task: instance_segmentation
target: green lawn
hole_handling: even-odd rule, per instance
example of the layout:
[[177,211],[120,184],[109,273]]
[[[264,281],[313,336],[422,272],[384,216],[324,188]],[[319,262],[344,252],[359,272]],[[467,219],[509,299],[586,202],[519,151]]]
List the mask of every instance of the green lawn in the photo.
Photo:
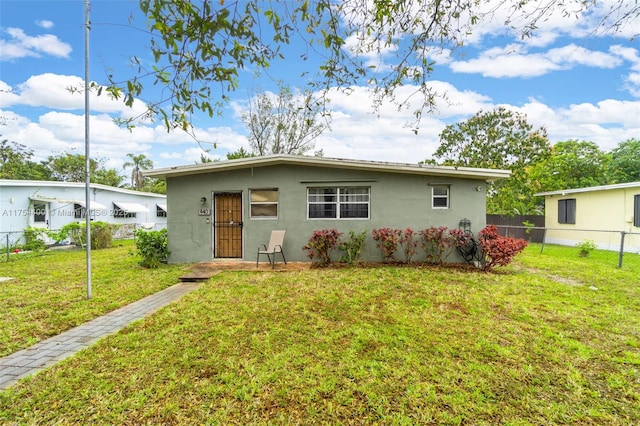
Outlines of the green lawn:
[[[493,274],[446,268],[315,269],[303,272],[226,272],[215,276],[194,293],[67,360],[0,393],[0,423],[35,424],[497,424],[517,425],[564,424],[640,425],[640,271],[637,256],[628,255],[621,270],[597,251],[588,258],[578,258],[576,249],[533,246],[517,257],[515,264]],[[136,269],[135,262],[122,256],[129,269]],[[175,273],[172,269],[164,269],[158,275]],[[71,305],[86,303],[78,297]]]
[[0,357],[14,352],[151,294],[176,283],[178,278],[185,270],[185,266],[165,266],[155,270],[146,269],[138,266],[139,258],[135,253],[133,241],[116,241],[114,248],[92,251],[92,299],[87,301],[86,256],[84,249],[20,254],[11,256],[7,263],[6,255],[0,256],[0,277],[13,277],[13,280],[0,282]]

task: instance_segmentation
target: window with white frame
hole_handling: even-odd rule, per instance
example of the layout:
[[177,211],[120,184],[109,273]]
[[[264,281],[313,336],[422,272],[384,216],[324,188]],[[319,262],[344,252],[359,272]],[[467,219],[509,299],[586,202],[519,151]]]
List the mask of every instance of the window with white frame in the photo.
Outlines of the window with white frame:
[[279,195],[277,187],[276,189],[252,189],[250,192],[250,215],[252,219],[261,218],[278,218],[278,209]]
[[431,187],[432,197],[432,209],[448,209],[450,204],[450,187],[447,185],[435,185]]
[[319,187],[317,188],[308,188],[307,193],[307,210],[309,219],[368,219],[370,210],[369,206],[370,202],[370,187]]

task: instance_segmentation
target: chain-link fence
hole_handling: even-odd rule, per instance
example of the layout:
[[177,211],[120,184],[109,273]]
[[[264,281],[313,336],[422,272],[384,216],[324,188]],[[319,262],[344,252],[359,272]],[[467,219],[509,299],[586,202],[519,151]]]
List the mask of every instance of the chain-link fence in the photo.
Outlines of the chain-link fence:
[[[27,232],[22,230],[20,231],[0,232],[0,259],[4,259],[9,260],[12,253],[19,253],[25,251],[25,246],[27,243]],[[166,227],[164,224],[122,224],[115,227],[112,233],[113,240],[117,240],[134,239],[136,231],[140,229],[149,231],[162,229]],[[73,247],[79,243],[67,238],[66,240],[56,242],[50,237],[44,235],[39,237],[43,240],[45,246],[49,248],[58,248]],[[53,233],[60,230],[47,230],[48,232]]]
[[622,267],[625,253],[640,254],[640,233],[621,231],[603,230],[535,227],[515,226],[504,226],[498,226],[498,231],[500,235],[518,238],[523,238],[532,242],[542,242],[541,251],[543,251],[545,244],[552,244],[576,247],[585,243],[592,244],[597,249],[610,253],[612,262],[617,262],[618,268]]

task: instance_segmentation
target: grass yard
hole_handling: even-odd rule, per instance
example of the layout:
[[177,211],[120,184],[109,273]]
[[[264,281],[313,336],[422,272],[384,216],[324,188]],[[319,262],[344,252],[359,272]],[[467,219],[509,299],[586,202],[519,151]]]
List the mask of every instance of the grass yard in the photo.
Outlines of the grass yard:
[[[0,424],[426,424],[503,424],[514,425],[573,424],[640,425],[640,265],[636,255],[628,255],[621,270],[595,252],[589,258],[577,258],[577,248],[545,247],[544,254],[536,244],[518,256],[516,264],[492,274],[445,268],[316,269],[303,272],[225,272],[215,276],[197,291],[148,318],[0,394]],[[134,261],[123,255],[117,276],[137,269]],[[85,304],[79,293],[68,305]],[[157,277],[174,274],[174,269],[162,269]],[[22,322],[38,321],[20,313]]]
[[135,253],[135,245],[130,241],[115,241],[116,248],[92,251],[92,299],[87,301],[86,266],[86,255],[84,249],[40,252],[12,255],[8,263],[5,256],[0,257],[0,277],[14,277],[13,280],[0,282],[0,357],[21,349],[156,292],[178,282],[177,278],[187,269],[183,266],[166,266],[152,271],[138,266],[139,258]]

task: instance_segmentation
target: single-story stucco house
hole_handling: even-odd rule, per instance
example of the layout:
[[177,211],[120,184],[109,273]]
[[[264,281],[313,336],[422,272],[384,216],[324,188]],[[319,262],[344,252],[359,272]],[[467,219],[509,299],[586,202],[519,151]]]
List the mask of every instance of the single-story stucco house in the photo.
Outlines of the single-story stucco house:
[[[640,182],[627,183],[545,192],[539,193],[534,195],[545,197],[545,225],[547,229],[545,239],[547,243],[573,246],[585,240],[593,240],[599,248],[607,250],[620,250],[621,232],[630,233],[640,233]],[[640,236],[634,234],[625,240],[625,251],[640,251]]]
[[[5,238],[9,236],[10,242],[14,243],[22,237],[22,231],[28,227],[42,227],[51,230],[58,230],[68,223],[86,221],[86,191],[84,183],[74,182],[19,180],[10,180],[0,179],[0,228],[1,244],[5,243]],[[136,191],[99,184],[90,184],[90,219],[121,225],[139,225],[148,229],[160,229],[166,227],[167,215],[166,195]]]
[[167,205],[172,214],[167,219],[168,241],[171,263],[206,261],[222,259],[256,260],[258,248],[267,243],[272,230],[286,230],[284,249],[287,260],[309,261],[303,248],[315,230],[336,229],[343,233],[369,231],[362,260],[380,260],[380,254],[369,234],[371,230],[385,227],[403,229],[409,227],[417,231],[433,226],[459,227],[461,220],[468,219],[473,232],[480,231],[486,224],[486,182],[509,177],[510,171],[351,160],[308,156],[274,155],[144,171],[145,176],[167,179]]

